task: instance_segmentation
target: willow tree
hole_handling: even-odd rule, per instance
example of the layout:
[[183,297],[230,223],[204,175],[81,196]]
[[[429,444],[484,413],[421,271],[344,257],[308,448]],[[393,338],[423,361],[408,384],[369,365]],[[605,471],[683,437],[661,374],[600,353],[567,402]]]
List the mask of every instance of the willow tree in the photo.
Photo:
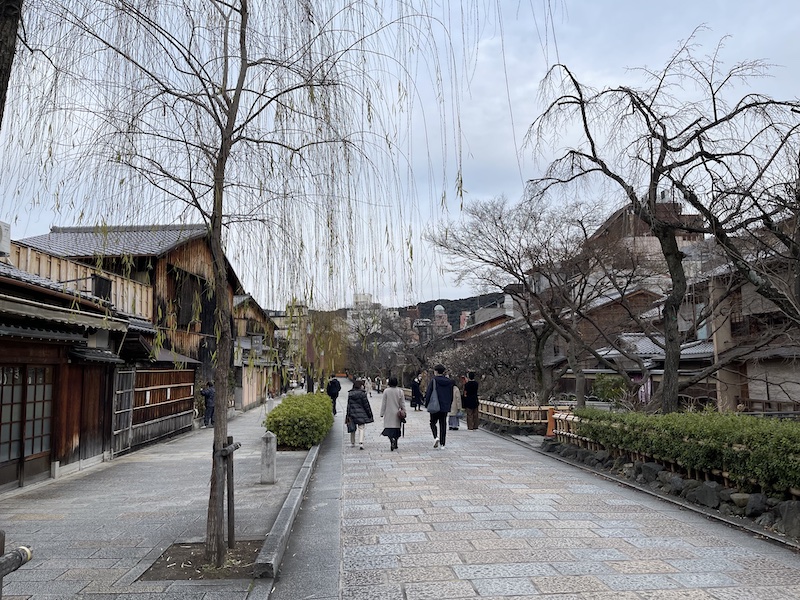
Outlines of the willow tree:
[[[433,91],[426,99],[424,118],[436,121],[443,139],[454,139],[458,158],[457,91],[460,65],[448,40],[469,38],[448,30],[452,23],[447,5],[434,15],[430,4],[293,0],[254,3],[247,0],[40,0],[27,21],[32,45],[44,51],[26,56],[26,78],[18,92],[21,128],[12,135],[35,158],[40,177],[51,186],[35,200],[71,209],[83,221],[131,223],[202,220],[207,226],[213,261],[216,331],[215,378],[220,402],[226,402],[231,351],[231,307],[227,292],[226,255],[244,266],[246,278],[265,288],[309,296],[343,294],[349,282],[345,267],[356,266],[356,257],[386,247],[372,232],[389,230],[380,224],[404,221],[415,196],[410,174],[416,155],[411,132],[420,122],[420,77],[425,77]],[[207,559],[220,564],[224,555],[222,517],[217,508],[222,489],[212,468],[207,525]],[[214,443],[217,450],[227,442],[226,410],[221,410],[215,424]]]

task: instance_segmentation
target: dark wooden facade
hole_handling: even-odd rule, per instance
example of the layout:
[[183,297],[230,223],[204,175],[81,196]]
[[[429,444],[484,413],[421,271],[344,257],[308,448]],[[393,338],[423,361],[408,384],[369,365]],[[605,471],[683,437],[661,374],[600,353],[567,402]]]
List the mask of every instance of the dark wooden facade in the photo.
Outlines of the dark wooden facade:
[[0,345],[0,453],[0,489],[25,485],[47,478],[59,470],[76,470],[88,461],[100,461],[110,449],[111,437],[108,425],[110,417],[109,392],[114,370],[114,364],[75,364],[68,354],[72,344],[44,339],[26,340],[4,336]]

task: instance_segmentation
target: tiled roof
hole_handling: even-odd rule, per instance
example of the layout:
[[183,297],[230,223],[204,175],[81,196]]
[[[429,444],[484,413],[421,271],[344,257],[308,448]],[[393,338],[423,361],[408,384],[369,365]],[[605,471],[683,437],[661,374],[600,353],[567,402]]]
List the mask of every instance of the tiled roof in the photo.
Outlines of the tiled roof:
[[[665,351],[658,343],[664,344],[664,336],[660,334],[649,337],[643,333],[622,333],[617,338],[617,347],[605,347],[597,351],[608,358],[616,358],[621,356],[620,347],[633,354],[643,358],[649,358],[657,360],[663,360],[665,356]],[[698,340],[681,345],[681,358],[686,359],[713,356],[713,342],[709,340]]]
[[42,288],[88,299],[98,300],[97,298],[88,292],[84,292],[68,289],[64,283],[61,283],[20,270],[8,263],[0,262],[0,276],[16,280],[22,283],[35,285]]
[[93,257],[97,255],[110,256],[130,255],[135,256],[159,256],[191,240],[205,236],[207,232],[206,226],[201,224],[179,224],[175,225],[90,227],[52,227],[51,233],[19,240],[19,243],[57,256],[79,258]]

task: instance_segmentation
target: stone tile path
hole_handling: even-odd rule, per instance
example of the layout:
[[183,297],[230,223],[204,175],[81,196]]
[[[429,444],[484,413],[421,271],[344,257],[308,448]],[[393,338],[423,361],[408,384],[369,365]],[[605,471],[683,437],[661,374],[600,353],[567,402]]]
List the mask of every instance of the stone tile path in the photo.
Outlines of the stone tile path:
[[[342,504],[342,599],[347,600],[428,600],[454,598],[568,600],[800,600],[800,556],[783,547],[541,455],[484,431],[448,431],[446,450],[434,449],[427,412],[411,412],[398,451],[390,452],[387,439],[379,437],[382,424],[370,424],[364,451],[351,447],[346,435],[343,443],[344,465]],[[373,397],[376,414],[381,404]]]

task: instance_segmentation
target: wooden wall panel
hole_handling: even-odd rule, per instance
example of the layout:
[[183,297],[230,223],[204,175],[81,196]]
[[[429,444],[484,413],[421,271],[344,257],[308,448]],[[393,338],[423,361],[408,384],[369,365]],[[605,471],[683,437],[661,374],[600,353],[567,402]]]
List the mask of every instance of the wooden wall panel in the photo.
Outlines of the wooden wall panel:
[[57,391],[54,400],[54,418],[55,436],[53,450],[53,460],[57,460],[63,465],[69,464],[80,459],[80,443],[81,409],[83,394],[83,386],[82,367],[72,364],[65,364],[59,371],[57,375]]
[[90,365],[82,366],[83,383],[82,387],[80,435],[80,459],[85,460],[102,454],[104,450],[104,441],[106,437],[106,404],[111,401],[106,397],[106,367]]

